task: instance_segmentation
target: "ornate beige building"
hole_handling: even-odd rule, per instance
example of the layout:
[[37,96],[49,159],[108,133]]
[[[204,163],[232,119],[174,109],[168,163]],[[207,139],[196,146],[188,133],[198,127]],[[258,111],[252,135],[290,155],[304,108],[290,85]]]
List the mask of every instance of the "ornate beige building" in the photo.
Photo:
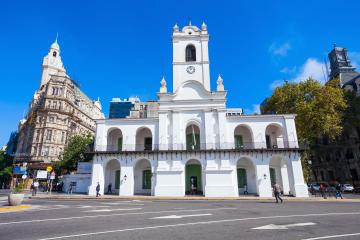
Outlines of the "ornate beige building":
[[19,132],[18,143],[15,160],[18,162],[27,162],[35,168],[43,163],[49,163],[53,161],[57,161],[62,153],[67,142],[70,137],[75,134],[94,134],[96,125],[95,119],[104,119],[104,115],[101,111],[101,104],[99,100],[93,101],[86,96],[80,89],[78,85],[67,75],[60,56],[60,48],[56,40],[51,46],[48,53],[44,58],[42,66],[42,74],[40,87],[35,93],[29,105],[29,110],[25,118],[20,121],[18,132]]

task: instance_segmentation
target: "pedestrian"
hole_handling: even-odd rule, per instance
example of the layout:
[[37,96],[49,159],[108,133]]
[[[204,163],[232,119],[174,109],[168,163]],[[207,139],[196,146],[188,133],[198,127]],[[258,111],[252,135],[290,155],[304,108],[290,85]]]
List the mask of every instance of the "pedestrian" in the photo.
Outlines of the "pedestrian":
[[112,194],[112,183],[109,183],[107,192],[108,194]]
[[276,203],[280,202],[279,201],[280,199],[281,203],[283,203],[283,199],[280,197],[281,189],[280,185],[276,183],[277,184],[274,184],[273,188],[275,197],[276,199]]
[[248,195],[248,189],[247,185],[244,185],[244,195]]
[[99,194],[100,190],[100,185],[98,181],[96,188],[96,197],[100,196],[100,192]]
[[73,191],[73,185],[71,181],[70,184],[68,188],[68,194],[70,194],[71,195]]
[[324,199],[328,199],[327,198],[325,190],[326,190],[325,184],[321,183],[320,186],[319,190],[320,190],[321,195]]
[[39,185],[39,183],[36,179],[33,183],[32,188],[32,196],[36,196]]
[[342,189],[341,188],[341,184],[340,183],[336,185],[336,195],[335,193],[336,200],[339,196],[342,200],[343,199],[341,191]]

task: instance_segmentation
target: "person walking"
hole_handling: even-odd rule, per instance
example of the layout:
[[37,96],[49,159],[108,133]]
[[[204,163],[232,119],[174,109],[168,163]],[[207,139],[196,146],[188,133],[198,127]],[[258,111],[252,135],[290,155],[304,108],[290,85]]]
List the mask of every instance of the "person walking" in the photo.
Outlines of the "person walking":
[[320,185],[319,191],[320,189],[321,196],[325,199],[327,199],[326,192],[325,193],[326,188],[324,184],[322,182]]
[[283,199],[280,197],[281,189],[280,185],[276,183],[276,185],[275,183],[273,187],[274,191],[274,194],[276,199],[276,203],[280,202],[279,201],[280,199],[281,203],[283,203]]
[[248,195],[248,189],[247,185],[244,185],[244,195]]
[[71,195],[73,191],[73,186],[72,182],[71,182],[68,189],[68,194],[70,194]]
[[36,196],[39,185],[39,183],[36,179],[33,183],[32,190],[32,196]]
[[112,194],[112,183],[109,183],[107,192],[108,194]]
[[100,196],[100,192],[99,194],[100,190],[100,185],[98,181],[96,188],[96,197],[99,197]]
[[342,189],[341,184],[340,183],[336,185],[336,195],[335,193],[336,200],[339,196],[342,200],[343,199],[341,191]]

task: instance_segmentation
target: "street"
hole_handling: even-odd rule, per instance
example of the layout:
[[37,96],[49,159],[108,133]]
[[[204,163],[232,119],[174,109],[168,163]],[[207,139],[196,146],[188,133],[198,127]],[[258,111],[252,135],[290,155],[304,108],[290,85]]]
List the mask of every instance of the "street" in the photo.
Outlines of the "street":
[[51,200],[29,199],[24,202],[25,205],[31,205],[32,209],[15,212],[0,212],[0,239],[4,240],[9,239],[48,239],[155,239],[267,239],[307,239],[360,239],[360,234],[359,224],[360,220],[359,202],[286,202],[282,204],[276,204],[272,201],[196,201],[192,200],[174,201],[102,200]]

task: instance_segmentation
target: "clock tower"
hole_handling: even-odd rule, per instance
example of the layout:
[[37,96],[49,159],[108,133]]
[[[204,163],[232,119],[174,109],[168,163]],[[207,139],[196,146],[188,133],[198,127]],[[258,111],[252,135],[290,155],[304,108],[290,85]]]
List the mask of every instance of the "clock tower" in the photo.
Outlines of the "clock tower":
[[60,49],[59,45],[57,41],[57,36],[55,42],[51,44],[48,54],[44,57],[42,67],[42,74],[40,87],[47,83],[50,79],[51,75],[60,75],[65,74],[66,76],[66,71],[62,62],[60,54]]
[[179,87],[186,81],[196,81],[201,83],[207,91],[211,91],[210,86],[209,61],[208,48],[209,34],[208,36],[207,26],[203,23],[200,30],[197,26],[193,26],[191,22],[180,30],[177,24],[173,27],[173,34],[172,38],[173,44],[173,92],[176,92]]

